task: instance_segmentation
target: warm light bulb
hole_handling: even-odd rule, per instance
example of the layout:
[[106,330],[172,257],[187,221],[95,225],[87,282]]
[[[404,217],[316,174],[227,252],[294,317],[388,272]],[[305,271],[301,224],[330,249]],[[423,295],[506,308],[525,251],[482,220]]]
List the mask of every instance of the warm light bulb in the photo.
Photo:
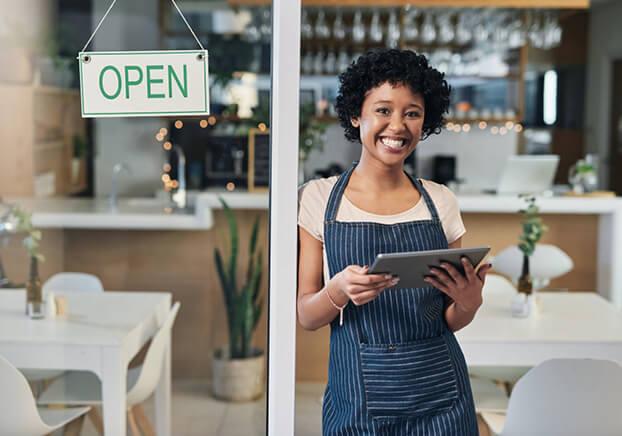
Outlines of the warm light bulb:
[[165,163],[163,166],[163,171],[168,172],[172,171],[171,170],[171,165],[169,163]]
[[459,133],[460,133],[462,129],[460,125],[459,124],[455,124],[457,125],[454,125],[453,130],[454,132]]
[[163,141],[164,137],[164,135],[160,133],[159,133],[155,135],[155,139],[160,142]]
[[453,131],[454,123],[452,122],[448,122],[446,125],[447,130],[449,131]]
[[227,191],[231,191],[235,190],[236,187],[234,183],[232,182],[228,182],[226,185],[226,189]]
[[514,127],[515,132],[516,132],[520,133],[523,129],[523,126],[520,124],[516,124]]
[[207,120],[203,119],[204,120],[201,120],[199,124],[201,128],[205,128],[209,125],[208,124]]
[[493,126],[492,128],[491,126],[490,132],[494,135],[498,134],[499,132],[499,128],[497,126]]
[[505,124],[505,128],[506,126],[507,130],[511,130],[514,126],[514,123],[512,121],[507,121]]
[[172,149],[172,143],[170,141],[166,141],[163,145],[163,148],[168,151]]
[[161,177],[161,178],[164,183],[168,183],[170,180],[170,175],[168,174],[163,174]]
[[183,126],[183,122],[180,120],[176,120],[174,124],[177,129],[181,129]]
[[163,128],[160,129],[159,133],[162,135],[167,135],[168,131],[167,129],[163,127]]
[[507,133],[508,131],[506,127],[501,127],[499,130],[499,134],[502,135],[508,134]]
[[480,121],[479,124],[479,128],[482,130],[486,128],[487,127],[487,123],[484,121]]
[[465,132],[469,132],[471,128],[470,124],[465,123],[464,125],[463,123],[462,130]]
[[216,124],[217,120],[217,118],[213,116],[209,116],[207,122],[208,120],[208,124],[212,126]]
[[267,127],[265,123],[260,123],[258,124],[258,128],[261,132],[265,132],[267,129]]

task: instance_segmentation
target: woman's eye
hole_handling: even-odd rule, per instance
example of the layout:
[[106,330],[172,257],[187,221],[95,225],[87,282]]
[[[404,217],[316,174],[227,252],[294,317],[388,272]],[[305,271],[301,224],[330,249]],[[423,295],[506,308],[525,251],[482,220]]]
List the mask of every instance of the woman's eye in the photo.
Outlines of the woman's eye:
[[420,112],[416,111],[411,111],[407,113],[407,116],[410,118],[419,118],[421,116]]
[[385,115],[389,113],[389,109],[385,108],[379,108],[375,111],[378,113]]

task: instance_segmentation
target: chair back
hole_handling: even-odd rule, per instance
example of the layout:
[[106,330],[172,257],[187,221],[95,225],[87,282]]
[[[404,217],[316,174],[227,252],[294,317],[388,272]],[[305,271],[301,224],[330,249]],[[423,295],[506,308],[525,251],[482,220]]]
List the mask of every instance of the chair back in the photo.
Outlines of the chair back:
[[49,278],[42,286],[42,290],[45,292],[49,291],[60,292],[100,292],[104,291],[103,285],[98,277],[92,274],[71,272],[61,272],[63,273],[58,273]]
[[127,396],[127,403],[128,407],[141,403],[149,397],[154,391],[161,376],[165,350],[170,337],[173,325],[180,307],[180,303],[176,302],[171,309],[167,317],[153,338],[147,352],[138,378],[134,384],[129,390]]
[[4,358],[0,355],[0,435],[23,436],[40,436],[44,434],[49,433],[52,429],[42,422],[41,418],[38,412],[34,396],[26,379],[19,370]]
[[509,280],[503,276],[496,274],[488,273],[485,278],[485,282],[482,291],[485,299],[485,295],[502,295],[513,296],[517,291],[513,284]]
[[551,436],[573,436],[596,435],[605,436],[622,435],[622,415],[619,410],[622,403],[622,367],[611,361],[585,359],[554,359],[545,362],[532,369],[517,382],[510,398],[506,420],[502,436],[546,435]]

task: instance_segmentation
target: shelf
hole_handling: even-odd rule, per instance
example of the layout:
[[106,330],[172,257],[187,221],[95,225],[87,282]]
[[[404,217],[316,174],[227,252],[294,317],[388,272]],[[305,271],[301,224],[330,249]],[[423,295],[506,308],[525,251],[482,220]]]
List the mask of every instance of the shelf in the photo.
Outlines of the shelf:
[[[552,8],[559,9],[589,9],[589,0],[376,0],[373,4],[374,7],[397,7],[406,6],[444,8],[488,7],[493,8],[499,7],[508,8],[543,8],[548,9]],[[361,7],[361,0],[302,0],[303,6],[343,7],[344,6]],[[268,6],[272,3],[268,0],[228,0],[229,6]]]
[[39,141],[34,144],[34,150],[39,151],[50,151],[52,150],[63,149],[65,146],[64,142],[61,138],[56,140]]

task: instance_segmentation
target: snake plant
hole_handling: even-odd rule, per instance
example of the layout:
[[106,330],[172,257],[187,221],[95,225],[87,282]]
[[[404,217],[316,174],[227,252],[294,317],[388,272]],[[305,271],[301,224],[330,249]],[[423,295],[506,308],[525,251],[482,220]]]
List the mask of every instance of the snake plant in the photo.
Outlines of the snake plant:
[[229,358],[234,359],[253,357],[252,336],[260,317],[263,306],[263,300],[260,294],[260,288],[262,272],[262,251],[257,249],[257,243],[259,224],[259,216],[254,222],[249,243],[249,252],[247,269],[244,274],[244,281],[238,284],[238,273],[237,269],[239,245],[238,227],[234,214],[228,205],[223,199],[219,197],[228,224],[230,240],[229,257],[225,265],[220,249],[215,248],[214,253],[215,263],[223,293],[226,308],[229,333]]

